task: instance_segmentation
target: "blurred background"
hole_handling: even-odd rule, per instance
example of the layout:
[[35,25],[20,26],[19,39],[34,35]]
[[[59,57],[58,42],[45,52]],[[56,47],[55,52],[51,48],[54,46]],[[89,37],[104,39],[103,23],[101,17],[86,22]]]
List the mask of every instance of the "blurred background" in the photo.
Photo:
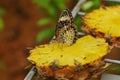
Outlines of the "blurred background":
[[[38,45],[46,43],[50,43],[49,42],[53,36],[57,21],[59,17],[60,13],[63,9],[68,8],[71,10],[72,10],[75,5],[78,1],[79,0],[0,0],[0,80],[23,80],[25,76],[28,72],[30,68],[26,68],[26,67],[31,64],[25,59],[28,57],[30,48],[31,49]],[[92,11],[93,9],[98,8],[101,6],[108,5],[118,5],[120,4],[119,2],[115,2],[109,1],[110,2],[105,2],[102,0],[86,0],[81,9],[81,11],[88,12]],[[119,55],[120,49],[118,48],[114,48],[111,54],[109,54],[108,58],[116,59],[120,60],[120,53]],[[82,22],[79,15],[75,19],[75,23],[78,27],[78,30],[81,31],[80,28],[82,24]],[[115,73],[120,74],[120,67],[117,66],[117,71],[115,71]]]

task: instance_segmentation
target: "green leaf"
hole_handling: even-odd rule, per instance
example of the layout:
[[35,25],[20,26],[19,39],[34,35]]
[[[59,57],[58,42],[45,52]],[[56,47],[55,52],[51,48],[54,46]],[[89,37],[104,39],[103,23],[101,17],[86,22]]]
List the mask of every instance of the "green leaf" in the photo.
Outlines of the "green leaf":
[[88,1],[84,3],[82,9],[85,11],[92,7],[94,5],[93,1]]
[[116,64],[113,64],[108,67],[108,68],[110,71],[111,72],[115,74],[120,74],[120,65]]
[[65,3],[69,0],[53,0],[54,4],[55,5],[56,5],[58,9],[65,9],[66,7]]
[[93,0],[94,5],[92,6],[95,8],[101,7],[100,6],[101,4],[100,0]]
[[37,43],[40,42],[46,38],[50,38],[50,37],[54,36],[54,28],[48,28],[38,33],[36,40]]
[[4,22],[2,18],[0,18],[0,31],[2,31],[4,27]]
[[100,7],[101,3],[101,1],[99,0],[90,0],[92,1],[88,1],[85,3],[84,4],[82,8],[82,10],[88,12],[92,11],[92,10]]
[[108,1],[107,0],[107,4],[110,6],[115,5],[120,5],[120,2]]
[[51,5],[51,6],[48,7],[50,8],[47,8],[48,13],[53,17],[56,18],[57,15],[56,8]]
[[35,3],[36,3],[40,6],[46,9],[47,8],[49,8],[49,4],[50,0],[32,0],[34,4]]
[[75,20],[75,23],[77,26],[78,31],[81,31],[80,27],[82,26],[82,21],[78,15]]
[[50,23],[51,21],[51,19],[49,18],[44,18],[39,20],[38,20],[37,24],[38,26],[42,26]]
[[6,71],[6,67],[3,61],[1,59],[0,61],[0,69],[3,69],[1,70]]
[[0,15],[1,17],[4,13],[5,15],[5,9],[2,7],[0,7]]
[[44,9],[51,15],[49,16],[56,17],[57,15],[56,11],[56,7],[54,7],[54,5],[50,3],[52,1],[50,0],[33,0],[33,3],[36,3]]

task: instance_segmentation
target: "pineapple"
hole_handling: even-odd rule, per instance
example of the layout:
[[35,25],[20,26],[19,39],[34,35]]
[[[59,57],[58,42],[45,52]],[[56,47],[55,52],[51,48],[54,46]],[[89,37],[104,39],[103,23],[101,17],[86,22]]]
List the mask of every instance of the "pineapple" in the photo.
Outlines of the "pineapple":
[[98,9],[91,11],[93,12],[88,13],[82,18],[84,23],[84,26],[82,28],[85,32],[92,35],[96,37],[97,35],[97,37],[101,37],[106,39],[106,42],[108,42],[110,46],[111,45],[119,45],[120,43],[120,6],[111,6],[107,7],[102,7]]
[[36,65],[38,72],[40,76],[41,80],[51,80],[49,79],[56,80],[88,80],[92,78],[93,77],[97,76],[97,73],[99,73],[106,68],[104,66],[106,65],[103,59],[104,59],[104,57],[108,52],[109,48],[108,43],[106,43],[104,39],[100,38],[95,38],[89,35],[87,36],[83,36],[85,37],[80,38],[72,45],[71,46],[63,43],[56,43],[46,44],[38,46],[30,51],[31,54],[30,55],[27,59],[32,62],[32,63]]
[[[92,11],[94,12],[96,16],[94,16],[93,17],[92,12],[87,14],[83,19],[85,21],[84,23],[86,24],[83,28],[85,32],[89,33],[92,31],[91,35],[97,36],[96,32],[97,34],[99,31],[100,37],[94,37],[90,35],[82,36],[84,37],[79,38],[78,32],[75,25],[73,21],[73,18],[71,12],[67,9],[63,10],[58,21],[55,32],[55,37],[50,44],[48,44],[40,45],[31,50],[30,49],[30,54],[28,58],[27,58],[31,63],[36,65],[37,71],[39,74],[40,80],[91,80],[96,77],[104,71],[105,71],[107,66],[108,66],[107,63],[104,62],[104,58],[110,50],[109,44],[106,41],[103,37],[107,38],[108,35],[114,39],[113,37],[117,38],[120,36],[115,34],[118,34],[118,32],[115,32],[114,34],[111,32],[107,33],[107,31],[105,31],[108,27],[103,30],[103,32],[99,25],[98,28],[97,29],[95,25],[100,23],[99,22],[98,15],[102,15],[104,17],[105,15],[103,14],[105,13],[104,9],[100,8],[101,12],[101,14],[97,14],[97,13],[99,10]],[[109,8],[105,8],[108,9],[109,11]],[[108,20],[110,19],[105,18]],[[94,26],[93,21],[95,24]],[[104,13],[103,13],[102,11],[104,11]],[[117,14],[116,11],[115,14]],[[115,7],[110,7],[113,8]],[[100,20],[102,19],[101,17]],[[97,20],[92,20],[95,19]],[[110,25],[105,25],[108,26]]]

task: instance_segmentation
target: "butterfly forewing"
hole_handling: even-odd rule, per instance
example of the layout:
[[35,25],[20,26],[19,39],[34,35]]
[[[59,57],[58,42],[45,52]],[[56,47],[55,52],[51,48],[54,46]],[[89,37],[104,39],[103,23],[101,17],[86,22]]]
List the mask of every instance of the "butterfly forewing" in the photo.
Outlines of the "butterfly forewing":
[[63,10],[63,12],[61,14],[56,27],[55,36],[55,40],[60,43],[65,43],[70,45],[74,43],[76,41],[77,37],[77,31],[76,27],[73,22],[73,18],[71,12],[67,9]]

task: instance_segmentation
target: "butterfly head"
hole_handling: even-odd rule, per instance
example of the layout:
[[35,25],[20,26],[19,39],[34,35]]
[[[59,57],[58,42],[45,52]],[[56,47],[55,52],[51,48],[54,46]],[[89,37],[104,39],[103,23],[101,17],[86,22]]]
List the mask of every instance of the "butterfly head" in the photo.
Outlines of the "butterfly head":
[[59,21],[71,21],[71,24],[73,22],[73,18],[70,10],[68,9],[64,9],[66,10],[63,10],[60,16]]

